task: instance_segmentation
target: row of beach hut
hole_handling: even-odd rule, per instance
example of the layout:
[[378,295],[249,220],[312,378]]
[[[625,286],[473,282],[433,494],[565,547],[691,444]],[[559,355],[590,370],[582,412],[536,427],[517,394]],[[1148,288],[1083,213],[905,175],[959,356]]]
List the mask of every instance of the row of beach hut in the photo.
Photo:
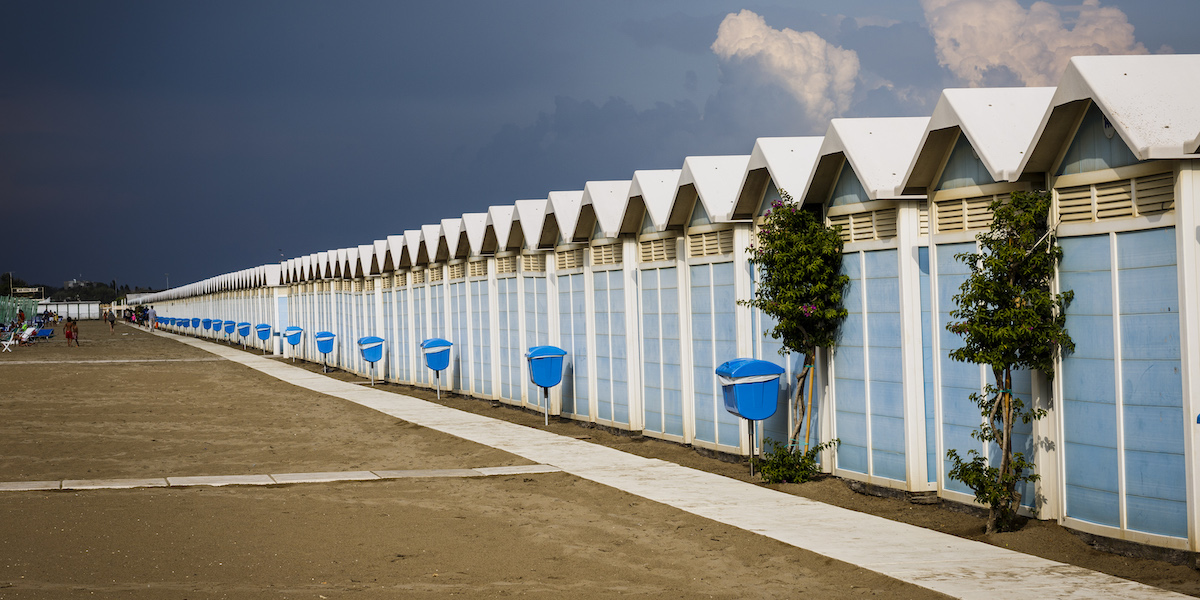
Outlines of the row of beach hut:
[[[372,374],[353,345],[360,336],[381,336],[387,350],[372,375],[391,382],[433,387],[418,344],[434,336],[454,342],[450,365],[440,384],[459,393],[541,410],[540,390],[530,384],[524,354],[530,346],[553,344],[567,350],[563,383],[550,396],[549,413],[729,454],[750,454],[746,425],[724,409],[714,368],[735,356],[775,361],[786,369],[778,413],[763,425],[766,437],[785,441],[795,414],[788,401],[804,357],[779,355],[780,343],[764,336],[770,319],[738,301],[750,298],[756,278],[748,251],[758,223],[783,190],[842,230],[849,313],[836,348],[819,356],[813,441],[841,440],[821,464],[841,477],[915,494],[973,503],[969,488],[947,477],[946,452],[988,449],[970,436],[982,418],[968,397],[989,383],[989,368],[951,361],[947,355],[962,342],[945,327],[968,269],[954,255],[976,249],[975,236],[990,225],[989,203],[1019,190],[1050,190],[1054,199],[1051,219],[1064,252],[1056,285],[1076,292],[1066,318],[1077,350],[1061,359],[1055,379],[1024,372],[1013,391],[1049,414],[1021,430],[1018,447],[1034,460],[1041,479],[1024,491],[1029,512],[1091,534],[1182,550],[1200,550],[1200,459],[1200,380],[1200,286],[1198,280],[1200,166],[1200,55],[1074,57],[1057,87],[945,89],[930,117],[833,119],[823,137],[759,138],[748,156],[688,156],[680,169],[635,171],[628,181],[587,181],[582,188],[452,217],[357,247],[329,250],[211,278],[146,297],[163,317],[216,318],[304,328],[306,335],[294,348],[277,337],[250,341],[269,352]],[[339,335],[334,354],[322,356],[308,333],[325,330]]]

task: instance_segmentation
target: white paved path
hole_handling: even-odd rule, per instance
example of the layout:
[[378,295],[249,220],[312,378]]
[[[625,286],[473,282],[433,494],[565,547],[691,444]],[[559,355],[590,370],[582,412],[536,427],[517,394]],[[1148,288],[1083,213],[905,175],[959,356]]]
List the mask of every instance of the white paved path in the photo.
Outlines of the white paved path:
[[552,433],[453,409],[411,397],[342,382],[270,359],[206,341],[163,333],[170,337],[293,384],[363,405],[400,419],[515,454],[544,465],[642,497],[936,591],[963,599],[1120,599],[1185,598],[1189,597],[1092,571],[825,504],[655,459],[649,459]]

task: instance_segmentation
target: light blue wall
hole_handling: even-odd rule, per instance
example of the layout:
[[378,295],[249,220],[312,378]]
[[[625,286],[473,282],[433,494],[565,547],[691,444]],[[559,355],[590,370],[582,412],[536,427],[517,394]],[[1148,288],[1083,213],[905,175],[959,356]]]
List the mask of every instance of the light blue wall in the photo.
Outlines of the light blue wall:
[[397,324],[398,338],[392,342],[391,349],[395,357],[393,362],[396,366],[396,378],[400,381],[412,381],[413,376],[409,364],[410,359],[414,356],[416,343],[410,330],[407,317],[410,312],[409,290],[405,288],[395,288],[396,314],[400,316]]
[[829,206],[838,206],[869,201],[869,197],[855,173],[849,161],[845,161],[830,199]]
[[[1067,325],[1077,350],[1063,360],[1065,454],[1068,516],[1115,527],[1120,527],[1118,458],[1123,447],[1128,529],[1184,538],[1187,533],[1181,373],[1174,230],[1169,228],[1117,234],[1114,245],[1109,235],[1062,239],[1064,257],[1060,271],[1062,288],[1075,290],[1075,299],[1067,313]],[[1112,252],[1116,251],[1116,284],[1120,347],[1114,345]],[[1119,373],[1122,389],[1118,402],[1116,381]]]
[[1130,165],[1140,162],[1115,130],[1110,128],[1111,137],[1105,133],[1105,118],[1102,111],[1093,103],[1088,110],[1058,170],[1058,175],[1074,174]]
[[451,304],[451,319],[452,331],[450,341],[452,342],[450,368],[452,380],[451,384],[453,389],[461,391],[469,391],[467,346],[470,334],[469,326],[471,318],[470,307],[467,296],[467,285],[464,281],[448,284]]
[[581,272],[571,275],[558,276],[559,328],[560,347],[568,352],[564,360],[564,370],[562,389],[562,412],[586,417],[589,413],[588,372],[586,296],[584,277]]
[[626,340],[624,272],[620,270],[594,272],[594,292],[596,351],[595,364],[597,375],[597,418],[629,425],[629,398],[628,373],[630,366],[627,359]]
[[435,337],[431,331],[427,314],[429,302],[429,293],[426,285],[417,285],[412,288],[414,316],[414,337],[412,341],[416,355],[416,366],[414,378],[418,384],[431,385],[433,381],[430,370],[425,366],[424,358],[419,349],[419,345],[423,340]]
[[737,358],[734,276],[733,262],[725,262],[690,266],[692,318],[691,320],[695,417],[695,436],[697,440],[729,446],[736,446],[740,443],[739,418],[726,411],[721,390],[715,375],[716,367],[726,361]]
[[680,332],[678,272],[676,268],[640,270],[642,330],[644,421],[646,431],[683,436],[682,355]]
[[927,481],[932,483],[937,481],[937,460],[938,456],[936,441],[935,385],[933,363],[933,343],[934,337],[931,295],[931,277],[929,247],[919,247],[918,251],[920,296],[921,300],[921,325],[923,381],[923,399],[925,411],[926,459]]
[[953,150],[943,170],[942,178],[936,189],[951,189],[995,183],[985,166],[977,156],[966,135],[960,134]]
[[521,363],[524,353],[520,340],[519,311],[517,288],[518,277],[504,277],[497,280],[499,328],[497,332],[497,342],[500,348],[499,356],[500,366],[500,397],[518,402],[521,398]]
[[[547,293],[547,279],[544,275],[524,276],[525,321],[526,325],[525,336],[525,347],[529,347],[549,344],[549,307]],[[541,389],[526,380],[527,394],[529,401],[540,405],[543,401]]]
[[472,368],[473,390],[477,393],[491,396],[492,390],[490,312],[490,304],[488,290],[488,282],[484,280],[476,280],[469,282],[471,290],[471,304]]
[[[834,358],[837,431],[835,436],[842,440],[838,452],[838,467],[867,474],[870,453],[870,475],[902,481],[906,480],[903,383],[899,302],[898,258],[895,249],[847,254],[843,260],[843,272],[852,279],[846,299],[848,314]],[[868,414],[867,392],[870,396],[870,409]],[[869,418],[870,436],[866,433]],[[869,360],[869,375],[866,368]]]
[[397,340],[393,339],[393,329],[395,314],[393,301],[395,293],[393,289],[382,289],[381,294],[383,311],[382,320],[382,330],[375,334],[385,339],[385,359],[376,365],[382,379],[396,379],[393,355],[398,351],[396,344]]

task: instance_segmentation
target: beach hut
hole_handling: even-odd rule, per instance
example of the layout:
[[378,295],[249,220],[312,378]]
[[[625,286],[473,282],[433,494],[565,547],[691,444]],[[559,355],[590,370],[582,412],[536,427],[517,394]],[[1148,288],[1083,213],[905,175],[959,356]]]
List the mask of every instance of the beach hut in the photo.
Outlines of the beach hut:
[[583,190],[549,192],[549,208],[542,233],[543,242],[548,238],[554,250],[554,267],[555,299],[558,309],[558,332],[556,345],[567,352],[564,362],[564,373],[560,393],[560,408],[562,415],[581,420],[591,420],[589,384],[590,355],[588,348],[589,320],[587,282],[584,273],[586,244],[575,239],[575,226],[578,220],[582,202]]
[[494,280],[495,298],[494,328],[496,353],[494,354],[495,376],[494,383],[496,396],[504,403],[522,404],[522,391],[525,387],[524,368],[524,316],[521,289],[522,278],[519,273],[522,246],[520,226],[514,227],[515,206],[493,206],[488,209],[480,252],[493,254],[492,268],[489,275]]
[[1200,127],[1200,83],[1187,74],[1200,72],[1200,55],[1075,57],[1069,63],[1016,172],[1019,179],[1043,174],[1053,197],[1052,218],[1064,256],[1059,268],[1058,288],[1075,292],[1075,301],[1067,308],[1067,327],[1077,346],[1074,353],[1063,356],[1054,385],[1061,445],[1061,482],[1055,499],[1062,524],[1088,533],[1175,548],[1197,550],[1200,512],[1195,424],[1200,407],[1196,376],[1200,372],[1199,287],[1197,283],[1197,201],[1200,197],[1195,136]]
[[[751,221],[755,228],[761,225],[774,203],[781,201],[781,191],[799,195],[804,189],[818,156],[823,137],[798,137],[758,138],[751,153],[735,204],[731,212],[731,221]],[[790,443],[793,426],[802,417],[790,400],[796,392],[797,378],[802,372],[805,357],[801,355],[781,355],[782,342],[767,335],[776,324],[775,319],[754,308],[751,312],[751,357],[779,364],[785,371],[780,380],[778,406],[774,416],[763,421],[762,436],[780,443]],[[821,373],[824,357],[818,357],[813,373],[813,414],[806,419],[813,431],[801,433],[815,444],[820,442],[821,421],[828,413],[824,399]],[[751,291],[755,284],[757,273],[751,268]],[[752,230],[752,244],[756,238]]]
[[[524,363],[524,354],[528,347],[551,344],[552,339],[557,340],[558,305],[554,291],[555,285],[550,276],[550,271],[554,266],[553,261],[547,261],[547,250],[553,242],[541,243],[550,207],[548,199],[516,200],[514,207],[513,225],[510,230],[510,247],[520,250],[519,260],[516,266],[520,275],[520,298],[523,321],[520,363]],[[541,390],[528,379],[527,365],[522,365],[523,405],[529,408],[541,409]],[[550,391],[550,412],[555,415],[561,392],[561,386]]]
[[828,225],[840,226],[844,247],[843,272],[851,278],[844,302],[848,312],[826,378],[830,385],[833,408],[832,429],[826,437],[841,439],[834,466],[834,474],[886,487],[925,492],[933,488],[927,475],[926,417],[921,356],[920,271],[917,253],[925,196],[906,196],[895,193],[929,121],[921,118],[834,119],[828,128],[806,189],[800,194],[804,205],[821,207]]
[[[969,395],[982,392],[992,378],[987,366],[955,362],[947,355],[962,345],[961,337],[945,329],[956,306],[952,300],[969,274],[969,267],[954,256],[979,250],[974,236],[988,228],[991,222],[990,204],[1015,192],[1044,188],[1044,174],[1017,177],[1017,169],[1054,92],[1054,88],[945,89],[936,106],[897,194],[928,197],[920,234],[924,240],[918,248],[920,279],[921,330],[928,482],[936,483],[939,495],[962,502],[974,502],[973,492],[962,483],[945,476],[952,465],[944,458],[950,449],[965,457],[970,450],[986,452],[985,446],[970,436],[979,426],[979,413]],[[1038,509],[1038,486],[1054,485],[1057,480],[1053,445],[1038,446],[1034,439],[1053,439],[1051,432],[1056,416],[1031,424],[1018,424],[1014,429],[1016,450],[1038,463],[1042,481],[1022,490],[1023,504]],[[1032,406],[1053,410],[1044,376],[1024,372],[1014,379],[1013,393]],[[1053,517],[1051,506],[1042,515]]]
[[492,399],[496,397],[495,382],[499,377],[497,362],[499,349],[493,342],[496,338],[495,331],[497,327],[496,282],[490,254],[494,253],[494,248],[490,251],[484,249],[484,240],[486,236],[487,213],[468,213],[462,215],[462,233],[459,238],[457,254],[466,260],[465,268],[470,308],[469,332],[470,352],[469,368],[471,393],[476,397]]
[[667,229],[667,221],[680,177],[681,170],[646,170],[633,172],[621,232],[634,235],[637,242],[637,268],[638,318],[641,335],[638,351],[641,363],[642,430],[645,435],[680,442],[685,441],[682,331],[679,271],[687,266],[682,261],[685,254],[679,251],[679,232]]
[[413,320],[409,270],[411,263],[404,235],[393,235],[386,238],[388,259],[393,269],[391,275],[391,296],[390,301],[385,298],[385,303],[389,304],[394,317],[388,330],[390,334],[388,379],[395,382],[410,383],[414,381],[414,371],[418,339],[413,336]]

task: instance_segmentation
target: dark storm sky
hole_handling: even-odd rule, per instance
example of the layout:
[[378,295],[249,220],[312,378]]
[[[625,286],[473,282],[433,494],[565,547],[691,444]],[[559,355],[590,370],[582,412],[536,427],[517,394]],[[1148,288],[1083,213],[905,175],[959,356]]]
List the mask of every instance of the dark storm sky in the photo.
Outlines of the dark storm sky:
[[[0,1],[0,207],[3,211],[0,269],[32,282],[58,285],[71,277],[161,288],[173,285],[317,251],[362,244],[445,218],[583,185],[588,180],[627,179],[635,169],[679,168],[687,155],[749,153],[757,136],[823,134],[829,116],[927,116],[943,87],[975,84],[957,64],[938,58],[938,27],[953,35],[955,24],[930,18],[935,6],[981,0],[766,2],[607,0],[603,2],[449,0],[444,2]],[[1131,0],[1102,2],[1133,28],[1137,48],[1125,39],[1099,40],[1105,51],[1197,52],[1191,29],[1200,7],[1187,0],[1166,0],[1151,7]],[[814,114],[814,95],[788,83],[852,54],[857,63],[848,94],[830,111]],[[722,54],[714,44],[724,18],[745,8],[761,19],[772,42],[752,56]],[[1037,83],[1022,65],[994,65],[983,85]],[[783,31],[810,32],[842,54],[807,56]],[[1094,13],[1063,4],[1065,31]],[[1019,19],[1029,1],[997,0],[985,5],[1011,5],[1007,18]]]

